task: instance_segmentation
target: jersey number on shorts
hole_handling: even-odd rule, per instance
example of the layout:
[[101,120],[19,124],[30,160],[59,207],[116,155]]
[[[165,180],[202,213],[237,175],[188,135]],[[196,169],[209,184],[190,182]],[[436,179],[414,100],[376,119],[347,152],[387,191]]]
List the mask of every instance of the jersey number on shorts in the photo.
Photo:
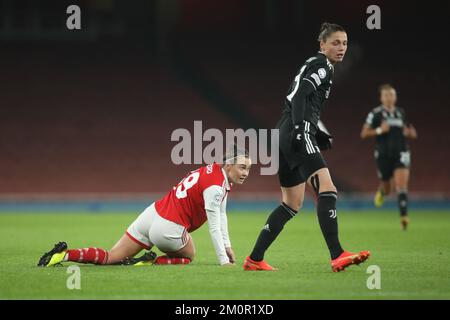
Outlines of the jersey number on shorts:
[[410,165],[410,152],[408,151],[404,151],[406,152],[400,152],[400,162],[407,167],[411,166]]
[[189,189],[197,183],[200,175],[199,171],[195,171],[181,181],[178,185],[176,189],[176,196],[178,199],[182,199],[187,197],[187,190]]

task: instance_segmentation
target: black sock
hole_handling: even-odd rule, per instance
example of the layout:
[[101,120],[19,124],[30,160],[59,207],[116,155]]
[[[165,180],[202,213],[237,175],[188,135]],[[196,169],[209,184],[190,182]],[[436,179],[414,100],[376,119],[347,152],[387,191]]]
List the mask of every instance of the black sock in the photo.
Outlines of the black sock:
[[293,217],[294,217],[297,212],[285,204],[283,203],[273,211],[268,218],[266,223],[257,240],[253,250],[250,256],[251,259],[255,261],[259,261],[263,260],[265,252],[281,231],[286,223]]
[[337,192],[323,192],[318,194],[318,198],[317,211],[319,223],[324,237],[330,252],[331,258],[334,259],[338,257],[343,251],[340,244],[338,237],[338,229],[336,209]]
[[398,193],[398,203],[401,217],[402,216],[407,216],[408,198],[407,192],[403,191]]

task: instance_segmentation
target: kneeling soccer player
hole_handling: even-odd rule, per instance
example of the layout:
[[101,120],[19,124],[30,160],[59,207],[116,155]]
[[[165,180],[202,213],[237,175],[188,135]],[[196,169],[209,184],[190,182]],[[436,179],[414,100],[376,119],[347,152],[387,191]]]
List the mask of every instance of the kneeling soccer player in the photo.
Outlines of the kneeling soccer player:
[[[228,226],[226,212],[227,195],[230,190],[232,183],[242,184],[249,174],[251,163],[248,153],[233,148],[233,152],[225,157],[223,166],[215,163],[200,168],[191,172],[163,198],[153,203],[141,213],[118,242],[109,251],[95,247],[78,249],[67,249],[67,245],[64,241],[57,243],[52,250],[46,253],[40,258],[38,266],[51,266],[66,261],[104,265],[121,264],[135,265],[158,264],[189,264],[195,257],[195,246],[190,233],[197,229],[208,221],[210,234],[220,265],[234,265],[235,257],[228,234]],[[138,258],[132,258],[143,249],[150,250],[154,245],[167,255],[157,257],[151,251]]]

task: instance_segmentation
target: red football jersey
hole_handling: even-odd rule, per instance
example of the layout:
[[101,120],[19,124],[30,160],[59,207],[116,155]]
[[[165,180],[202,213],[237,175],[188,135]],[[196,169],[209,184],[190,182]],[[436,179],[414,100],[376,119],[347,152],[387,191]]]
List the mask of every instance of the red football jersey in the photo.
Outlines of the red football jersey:
[[211,186],[216,185],[224,188],[224,198],[229,190],[230,186],[219,164],[214,163],[200,168],[191,172],[163,198],[155,202],[155,206],[156,210],[161,217],[184,226],[189,233],[197,229],[207,221],[205,206],[203,195],[204,190]]

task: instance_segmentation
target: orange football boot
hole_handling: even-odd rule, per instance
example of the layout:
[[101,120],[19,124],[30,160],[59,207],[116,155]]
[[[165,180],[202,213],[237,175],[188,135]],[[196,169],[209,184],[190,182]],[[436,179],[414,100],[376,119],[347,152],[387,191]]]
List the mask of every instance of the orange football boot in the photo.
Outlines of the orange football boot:
[[258,262],[253,260],[248,256],[247,257],[244,262],[243,267],[245,271],[274,271],[279,270],[271,266],[263,260]]
[[332,271],[334,272],[338,272],[342,271],[349,266],[354,264],[358,265],[366,260],[367,260],[370,255],[370,251],[362,251],[358,253],[354,253],[346,251],[344,251],[340,256],[333,260],[331,262]]

